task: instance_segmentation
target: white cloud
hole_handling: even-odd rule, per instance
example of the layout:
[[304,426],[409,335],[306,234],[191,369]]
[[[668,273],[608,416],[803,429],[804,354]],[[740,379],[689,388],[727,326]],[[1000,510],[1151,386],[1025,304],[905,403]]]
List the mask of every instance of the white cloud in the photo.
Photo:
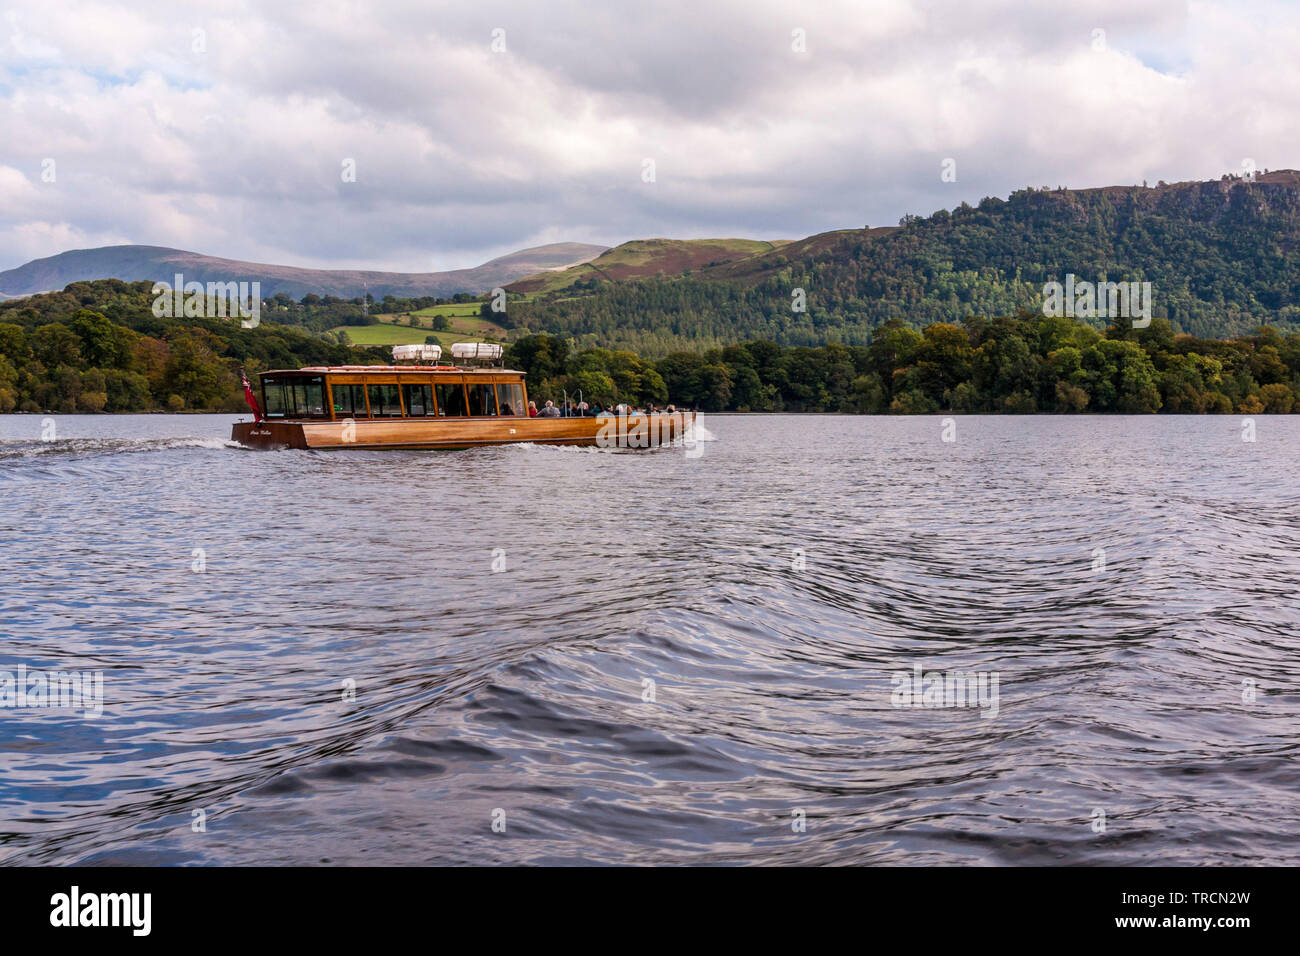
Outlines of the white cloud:
[[[593,5],[587,2],[333,2],[264,8],[254,3],[75,2],[53,5],[29,0],[0,19],[0,267],[101,239],[172,245],[218,255],[309,265],[426,270],[470,265],[513,248],[564,239],[613,242],[650,235],[792,237],[832,228],[887,222],[1028,185],[1096,185],[1218,176],[1250,157],[1261,167],[1299,166],[1300,126],[1292,92],[1299,84],[1300,13],[1288,5],[1107,0],[1069,7],[1015,2],[744,2]],[[957,183],[940,181],[940,162],[956,159]],[[39,179],[45,158],[57,161],[56,183]],[[505,29],[506,54],[489,49],[495,28]],[[644,158],[655,159],[656,183],[640,180]],[[341,181],[341,163],[356,161],[357,182]],[[791,49],[795,29],[806,31],[807,53]]]

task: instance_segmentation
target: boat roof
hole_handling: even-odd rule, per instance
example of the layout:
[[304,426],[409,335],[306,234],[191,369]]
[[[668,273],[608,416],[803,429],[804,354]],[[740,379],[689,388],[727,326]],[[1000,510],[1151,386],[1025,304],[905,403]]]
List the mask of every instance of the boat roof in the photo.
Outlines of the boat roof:
[[364,365],[345,365],[347,366],[305,367],[294,369],[265,370],[259,375],[288,375],[306,373],[314,374],[331,373],[353,374],[370,372],[388,374],[418,372],[435,372],[480,375],[526,375],[523,371],[496,367],[485,367],[401,365],[396,366]]

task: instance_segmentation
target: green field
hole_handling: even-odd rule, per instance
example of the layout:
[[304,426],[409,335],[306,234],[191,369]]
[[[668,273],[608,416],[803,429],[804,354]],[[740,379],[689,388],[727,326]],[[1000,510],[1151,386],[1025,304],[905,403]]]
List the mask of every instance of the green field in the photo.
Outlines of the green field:
[[369,326],[339,326],[331,331],[346,332],[353,344],[361,346],[387,346],[405,344],[423,344],[427,335],[436,334],[445,346],[451,344],[447,337],[451,333],[432,333],[426,329],[413,329],[408,327],[388,324]]
[[[500,339],[506,336],[507,330],[501,326],[480,317],[476,314],[470,315],[457,315],[440,309],[423,311],[413,314],[424,320],[426,328],[433,316],[441,314],[449,320],[452,332],[446,333],[433,332],[433,334],[468,334],[490,336]],[[406,325],[406,321],[399,317],[394,320]]]
[[481,303],[477,302],[459,303],[435,306],[412,313],[417,316],[430,317],[441,314],[446,316],[450,319],[461,318],[478,318],[481,310]]
[[[438,306],[412,313],[375,315],[381,324],[368,326],[338,326],[333,331],[345,331],[354,344],[365,346],[388,346],[402,344],[422,344],[429,335],[436,336],[445,348],[454,342],[479,342],[490,338],[497,341],[504,341],[507,335],[506,329],[479,316],[480,303],[458,303],[449,305]],[[431,320],[439,314],[449,319],[450,329],[437,331],[430,328]]]
[[376,316],[380,321],[405,326],[413,324],[428,329],[435,317],[442,314],[450,323],[450,331],[443,333],[433,332],[433,334],[459,334],[487,336],[503,339],[507,334],[507,329],[481,317],[479,313],[480,303],[461,303],[453,305],[438,306],[412,313],[392,314],[382,314]]

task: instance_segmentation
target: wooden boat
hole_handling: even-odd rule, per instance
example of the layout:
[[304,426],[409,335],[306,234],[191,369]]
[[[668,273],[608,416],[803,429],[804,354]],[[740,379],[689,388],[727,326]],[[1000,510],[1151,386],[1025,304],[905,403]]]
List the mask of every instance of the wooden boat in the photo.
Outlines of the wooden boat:
[[594,417],[529,417],[525,374],[516,370],[455,365],[322,366],[262,372],[257,396],[244,378],[245,393],[256,420],[234,423],[231,439],[252,449],[457,449],[523,442],[627,448],[657,447],[686,437],[687,426],[694,421],[694,413],[677,411]]

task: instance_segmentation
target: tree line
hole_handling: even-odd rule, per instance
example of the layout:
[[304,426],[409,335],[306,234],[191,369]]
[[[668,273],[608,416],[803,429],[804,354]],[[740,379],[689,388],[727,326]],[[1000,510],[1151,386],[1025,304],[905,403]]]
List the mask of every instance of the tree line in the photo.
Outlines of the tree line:
[[769,411],[919,414],[949,411],[972,413],[1289,413],[1300,410],[1300,333],[1283,334],[1269,326],[1230,340],[1206,339],[1175,333],[1168,319],[1156,318],[1142,330],[1123,320],[1101,330],[1068,318],[1024,312],[1013,316],[967,319],[960,323],[933,323],[918,332],[896,318],[880,327],[868,345],[782,346],[770,341],[758,341],[695,352],[675,351],[651,363],[630,352],[591,348],[572,350],[566,340],[543,334],[528,336],[510,345],[509,361],[529,375],[530,397],[557,400],[580,389],[589,401],[682,405],[708,411]]
[[110,279],[73,283],[62,291],[0,302],[0,412],[41,412],[240,411],[246,409],[238,375],[242,366],[252,378],[263,369],[351,363],[378,363],[388,360],[385,350],[341,345],[335,336],[270,322],[264,312],[260,326],[244,330],[238,321],[220,318],[160,318],[153,315],[152,283]]
[[[1300,413],[1300,334],[1265,326],[1227,340],[1178,333],[1167,319],[1153,318],[1148,328],[1136,329],[1125,319],[1102,330],[1072,319],[1022,311],[1013,315],[931,323],[919,331],[897,317],[877,328],[867,344],[784,345],[765,339],[689,351],[678,348],[653,360],[632,350],[592,347],[579,340],[543,333],[523,335],[507,347],[507,364],[527,373],[530,396],[538,401],[582,397],[590,403],[674,404],[709,411],[795,411],[910,414],[943,411],[995,413],[1075,412]],[[114,280],[74,283],[64,290],[0,303],[0,412],[243,411],[238,373],[311,365],[388,364],[388,349],[350,346],[329,335],[265,320],[253,330],[227,319],[154,317],[149,283]]]

